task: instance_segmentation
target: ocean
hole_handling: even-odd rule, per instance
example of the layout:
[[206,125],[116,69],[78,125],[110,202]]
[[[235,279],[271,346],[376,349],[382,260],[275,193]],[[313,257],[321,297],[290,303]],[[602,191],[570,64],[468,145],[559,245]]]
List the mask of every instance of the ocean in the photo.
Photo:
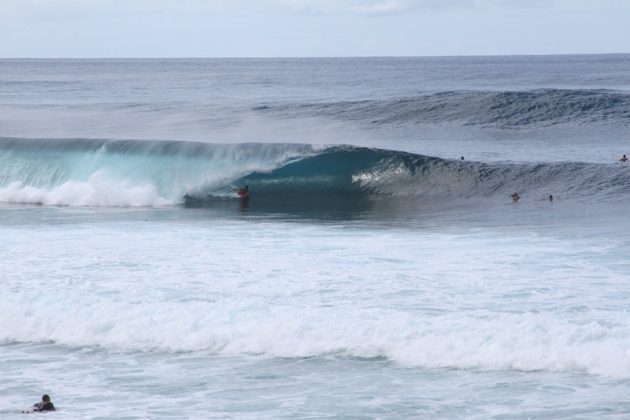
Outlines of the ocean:
[[[0,73],[0,418],[15,418],[48,393],[62,418],[141,419],[274,418],[619,419],[630,417],[630,164],[618,160],[630,151],[630,55],[563,56],[261,59],[1,59]],[[249,197],[239,199],[234,189],[248,185]]]

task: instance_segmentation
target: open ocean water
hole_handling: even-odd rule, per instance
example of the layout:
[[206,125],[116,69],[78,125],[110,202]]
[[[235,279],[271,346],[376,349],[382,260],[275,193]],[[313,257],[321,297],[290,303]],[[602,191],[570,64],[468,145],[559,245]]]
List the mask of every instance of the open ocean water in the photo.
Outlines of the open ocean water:
[[[48,392],[59,411],[48,416],[71,418],[319,418],[622,419],[630,416],[630,165],[617,162],[622,153],[630,154],[630,55],[588,56],[304,59],[0,60],[0,418],[14,418]],[[237,199],[234,189],[249,185],[249,199]]]

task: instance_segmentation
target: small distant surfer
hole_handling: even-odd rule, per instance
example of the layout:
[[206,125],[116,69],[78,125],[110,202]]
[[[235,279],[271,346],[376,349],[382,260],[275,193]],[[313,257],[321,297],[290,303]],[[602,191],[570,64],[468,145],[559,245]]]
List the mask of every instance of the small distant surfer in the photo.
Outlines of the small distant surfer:
[[23,411],[23,413],[40,412],[56,411],[56,409],[54,405],[51,401],[49,395],[45,394],[42,397],[42,401],[37,403],[33,405],[32,409],[27,411]]
[[513,202],[517,202],[520,198],[520,196],[518,192],[515,192],[511,194],[511,197]]
[[553,200],[553,196],[551,193],[548,198],[548,199],[551,203]]
[[237,195],[241,198],[247,198],[249,193],[249,189],[247,185],[240,187],[236,190]]
[[629,160],[629,158],[625,155],[627,154],[623,154],[623,156],[618,160],[621,162],[628,162]]
[[462,156],[461,155],[460,160],[463,160],[461,161],[465,160],[464,156]]

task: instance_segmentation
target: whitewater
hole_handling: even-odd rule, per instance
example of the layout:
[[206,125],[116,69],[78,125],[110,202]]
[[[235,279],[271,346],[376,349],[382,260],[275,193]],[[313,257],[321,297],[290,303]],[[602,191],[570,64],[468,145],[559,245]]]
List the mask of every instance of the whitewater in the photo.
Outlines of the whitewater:
[[[630,413],[630,315],[629,165],[617,160],[630,150],[630,55],[589,56],[308,59],[0,60],[0,376],[0,417],[15,418],[47,392],[64,418],[516,418],[626,418]],[[234,189],[248,184],[250,197],[238,199]]]

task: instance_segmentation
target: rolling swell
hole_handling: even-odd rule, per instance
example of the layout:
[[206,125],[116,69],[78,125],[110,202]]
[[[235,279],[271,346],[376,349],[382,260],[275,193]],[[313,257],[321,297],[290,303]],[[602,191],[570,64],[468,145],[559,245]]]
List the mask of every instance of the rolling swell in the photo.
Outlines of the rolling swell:
[[197,205],[235,200],[234,186],[249,185],[251,202],[260,208],[279,209],[288,206],[308,208],[314,205],[331,208],[345,207],[351,210],[354,203],[373,200],[449,202],[481,198],[486,202],[497,201],[504,202],[511,192],[519,191],[524,198],[542,199],[550,193],[568,199],[578,199],[611,201],[626,200],[630,192],[630,166],[619,164],[603,164],[567,162],[533,164],[487,163],[450,160],[397,151],[348,146],[315,147],[311,145],[246,143],[230,145],[167,141],[49,140],[4,139],[0,139],[0,202],[72,206],[127,206]]
[[602,123],[630,126],[630,94],[624,92],[605,90],[536,89],[525,91],[450,91],[422,94],[414,96],[388,99],[283,105],[264,105],[254,109],[260,112],[277,112],[288,117],[296,116],[319,116],[378,125],[403,124],[421,124],[457,122],[467,125],[513,128],[543,127],[567,123],[579,124]]

